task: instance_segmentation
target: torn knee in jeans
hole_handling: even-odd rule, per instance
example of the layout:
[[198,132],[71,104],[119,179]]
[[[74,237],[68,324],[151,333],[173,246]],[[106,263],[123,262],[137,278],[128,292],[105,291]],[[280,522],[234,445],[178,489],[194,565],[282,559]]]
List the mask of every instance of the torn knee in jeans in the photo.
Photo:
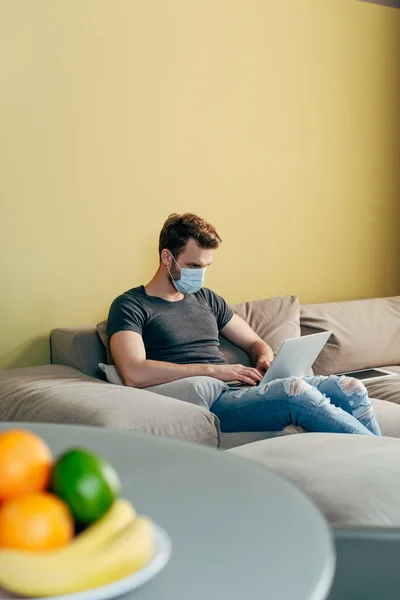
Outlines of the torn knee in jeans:
[[352,396],[356,394],[359,395],[366,395],[367,391],[364,385],[360,380],[353,378],[345,376],[338,377],[338,384],[342,392],[347,396]]
[[[326,396],[313,386],[309,384],[301,378],[292,378],[284,381],[283,386],[285,391],[289,398],[295,401],[296,404],[302,396],[306,401],[317,407],[324,407],[330,405],[330,401]],[[340,410],[333,406],[332,404],[332,410]]]
[[288,396],[299,396],[303,395],[314,388],[310,385],[301,378],[291,378],[287,379],[283,382],[284,389]]
[[373,408],[371,405],[365,405],[367,406],[362,406],[358,407],[353,410],[353,416],[359,420],[362,419],[372,419],[375,415]]

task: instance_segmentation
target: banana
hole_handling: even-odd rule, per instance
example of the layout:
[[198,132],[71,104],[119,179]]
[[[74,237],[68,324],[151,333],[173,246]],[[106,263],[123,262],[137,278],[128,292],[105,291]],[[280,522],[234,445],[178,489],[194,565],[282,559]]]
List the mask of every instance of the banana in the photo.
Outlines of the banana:
[[135,511],[131,503],[125,499],[117,499],[103,517],[98,520],[75,538],[67,545],[57,550],[47,553],[53,555],[57,554],[57,559],[68,554],[83,554],[95,550],[113,537],[136,517]]
[[129,575],[144,567],[153,558],[155,551],[155,544],[152,521],[145,517],[138,516],[121,531],[108,543],[103,544],[95,551],[83,554],[60,553],[56,562],[52,556],[18,551],[0,551],[0,586],[14,593],[29,597],[42,597],[80,592],[111,583]]

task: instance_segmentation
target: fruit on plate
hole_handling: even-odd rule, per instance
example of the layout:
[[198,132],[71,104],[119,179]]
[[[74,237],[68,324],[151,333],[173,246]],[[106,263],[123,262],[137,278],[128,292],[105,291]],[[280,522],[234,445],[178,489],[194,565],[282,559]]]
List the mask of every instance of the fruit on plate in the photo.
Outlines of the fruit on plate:
[[45,490],[49,482],[53,460],[49,448],[42,438],[32,432],[22,429],[9,429],[0,434],[0,502],[4,500],[14,498],[26,493],[37,492]]
[[57,552],[47,553],[58,560],[60,557],[65,558],[66,555],[76,556],[80,555],[84,556],[98,549],[102,546],[109,542],[129,524],[135,519],[136,513],[131,503],[127,500],[122,498],[116,500],[108,511],[97,521],[72,540],[70,544],[62,548]]
[[[95,550],[113,538],[125,527],[132,522],[136,515],[135,511],[131,503],[124,499],[117,499],[104,516],[73,539],[68,544],[48,552],[42,552],[40,556],[47,556],[57,560],[69,554],[76,556],[79,554],[84,555]],[[9,545],[0,543],[0,549],[5,548],[35,549],[29,546],[25,542],[29,528],[29,524],[23,523],[23,517],[20,525],[14,521],[7,523],[6,521],[7,513],[12,512],[6,507],[12,503],[21,503],[20,499],[3,504],[0,510],[0,537],[7,535],[7,537],[15,538],[16,530],[24,545]],[[66,508],[69,514],[69,508],[60,500],[53,496],[58,502]],[[41,524],[44,530],[46,524],[36,522],[35,525]],[[18,511],[13,510],[14,516],[18,516]]]
[[118,475],[112,465],[95,454],[84,449],[74,448],[62,454],[53,466],[51,481],[51,488],[53,492],[67,503],[75,519],[82,524],[90,524],[94,522],[105,514],[117,497],[120,491],[120,481]]
[[117,580],[130,575],[145,566],[153,558],[155,551],[155,543],[152,522],[145,517],[138,516],[122,529],[107,543],[102,544],[95,550],[84,553],[80,552],[76,553],[61,550],[44,554],[7,550],[0,551],[0,585],[14,593],[31,597],[41,597],[74,593],[87,590],[111,583]]
[[34,551],[52,550],[66,545],[72,539],[74,532],[74,522],[70,511],[67,505],[57,497],[46,492],[35,492],[4,501],[0,506],[0,548],[19,549]]

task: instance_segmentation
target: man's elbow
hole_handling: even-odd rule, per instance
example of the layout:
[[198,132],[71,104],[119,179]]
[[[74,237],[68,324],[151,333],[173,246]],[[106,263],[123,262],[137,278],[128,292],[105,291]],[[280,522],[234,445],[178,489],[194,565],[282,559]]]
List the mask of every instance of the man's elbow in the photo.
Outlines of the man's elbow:
[[125,376],[121,374],[121,377],[124,385],[128,387],[138,388],[139,387],[138,383],[135,378],[131,377],[133,376],[127,375]]
[[122,378],[125,386],[140,389],[142,389],[150,386],[151,385],[146,383],[148,382],[141,381],[130,377],[128,378]]
[[145,388],[151,385],[147,380],[144,372],[143,374],[143,368],[139,368],[135,367],[137,368],[131,369],[127,372],[121,371],[121,377],[125,386],[129,387],[138,388]]

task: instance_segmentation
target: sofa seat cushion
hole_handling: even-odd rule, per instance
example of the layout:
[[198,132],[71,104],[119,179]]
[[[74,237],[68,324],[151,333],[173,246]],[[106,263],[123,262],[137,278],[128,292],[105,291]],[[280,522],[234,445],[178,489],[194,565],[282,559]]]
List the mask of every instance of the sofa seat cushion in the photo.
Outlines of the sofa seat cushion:
[[225,450],[248,444],[262,440],[271,439],[285,435],[289,435],[301,433],[305,433],[305,430],[298,426],[290,425],[280,431],[276,432],[270,432],[266,431],[262,432],[240,432],[230,433],[220,432],[220,449]]
[[300,435],[293,435],[257,442],[227,451],[260,463],[290,480],[307,494],[320,509],[331,524],[339,526],[367,526],[400,527],[400,502],[399,493],[400,471],[400,440],[394,438],[335,434],[312,433]]
[[55,365],[48,366],[0,370],[0,421],[20,421],[47,422],[88,425],[118,429],[137,431],[150,434],[178,438],[217,447],[219,440],[219,432],[218,421],[214,415],[201,407],[147,391],[106,383],[88,376],[73,368]]
[[399,373],[399,377],[389,377],[369,382],[368,381],[364,382],[368,390],[370,397],[377,398],[393,403],[400,404],[400,366],[388,366],[383,368]]
[[383,436],[400,438],[400,405],[395,403],[374,398],[370,398],[373,405],[377,420]]

